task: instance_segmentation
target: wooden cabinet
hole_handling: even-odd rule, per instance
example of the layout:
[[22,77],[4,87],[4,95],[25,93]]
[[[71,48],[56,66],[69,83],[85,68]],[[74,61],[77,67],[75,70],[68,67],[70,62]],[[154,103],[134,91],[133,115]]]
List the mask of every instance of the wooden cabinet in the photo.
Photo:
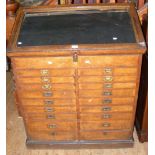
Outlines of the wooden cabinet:
[[90,6],[50,7],[22,8],[18,13],[12,38],[11,38],[7,54],[11,59],[14,77],[15,87],[15,95],[19,112],[23,118],[27,135],[27,144],[49,144],[53,146],[89,147],[108,146],[109,144],[115,146],[131,146],[133,143],[133,131],[140,74],[142,54],[145,52],[145,45],[135,9],[133,4],[110,4],[101,6],[95,5]]

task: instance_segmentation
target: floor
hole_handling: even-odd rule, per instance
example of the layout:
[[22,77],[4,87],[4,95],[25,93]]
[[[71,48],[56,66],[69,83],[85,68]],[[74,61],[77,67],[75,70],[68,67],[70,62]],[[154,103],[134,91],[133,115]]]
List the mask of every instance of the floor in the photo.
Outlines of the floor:
[[7,90],[7,155],[147,155],[148,145],[148,143],[139,143],[135,130],[134,133],[135,144],[133,148],[119,149],[78,149],[74,150],[70,149],[71,150],[55,149],[56,150],[48,149],[34,149],[36,150],[31,149],[27,149],[25,145],[25,141],[26,137],[24,130],[23,121],[22,123],[22,118],[18,117],[18,115],[16,107],[14,103],[13,92],[13,87],[12,74],[9,72],[7,72],[7,86],[6,84]]

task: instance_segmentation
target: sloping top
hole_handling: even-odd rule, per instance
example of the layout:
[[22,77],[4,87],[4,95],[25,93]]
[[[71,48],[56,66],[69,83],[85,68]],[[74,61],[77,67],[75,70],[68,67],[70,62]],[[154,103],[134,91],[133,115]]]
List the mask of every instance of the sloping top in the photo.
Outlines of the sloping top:
[[125,43],[135,43],[136,41],[130,17],[128,12],[110,11],[88,10],[90,11],[76,11],[68,13],[49,13],[51,14],[44,13],[26,14],[23,21],[18,38],[17,45],[18,47],[29,46],[55,45],[80,44],[90,44]]

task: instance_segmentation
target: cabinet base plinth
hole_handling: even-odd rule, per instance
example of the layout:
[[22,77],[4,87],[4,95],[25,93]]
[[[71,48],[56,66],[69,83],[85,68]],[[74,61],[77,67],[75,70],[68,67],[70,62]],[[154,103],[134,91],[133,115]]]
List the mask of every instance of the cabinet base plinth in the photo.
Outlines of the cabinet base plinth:
[[76,149],[80,148],[95,149],[111,148],[109,149],[118,148],[129,148],[133,147],[134,143],[133,137],[132,139],[126,140],[112,140],[96,141],[67,141],[59,142],[43,141],[39,141],[31,140],[27,139],[26,142],[27,147],[31,149],[45,148],[58,149]]

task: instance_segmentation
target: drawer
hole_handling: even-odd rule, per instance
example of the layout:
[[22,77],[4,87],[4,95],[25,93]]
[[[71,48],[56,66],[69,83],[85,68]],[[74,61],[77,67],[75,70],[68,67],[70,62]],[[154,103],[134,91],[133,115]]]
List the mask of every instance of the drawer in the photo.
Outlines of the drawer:
[[17,92],[21,99],[22,98],[75,98],[75,92],[73,91],[28,91],[18,90]]
[[37,90],[53,90],[51,91],[56,90],[75,90],[75,88],[74,84],[54,84],[48,83],[44,83],[42,84],[17,84],[16,87],[17,88],[19,89],[32,91]]
[[59,120],[57,121],[61,120],[59,121],[64,120],[70,120],[74,121],[72,120],[77,120],[77,115],[76,113],[64,114],[58,113],[60,114],[54,114],[56,113],[52,114],[54,113],[50,114],[52,113],[43,112],[41,113],[27,113],[24,115],[26,119],[34,121],[36,120],[36,121],[45,119],[43,120]]
[[88,113],[86,112],[91,113],[93,113],[104,112],[102,113],[107,112],[132,112],[133,110],[133,106],[129,105],[122,105],[118,106],[81,106],[80,108],[80,112],[83,113]]
[[80,116],[80,120],[83,121],[102,121],[117,120],[115,121],[120,120],[132,120],[130,119],[134,116],[132,115],[134,114],[125,112],[123,113],[119,113],[115,112],[115,113],[108,112],[106,113],[81,113]]
[[74,67],[73,58],[68,56],[64,57],[65,56],[57,57],[30,57],[26,58],[24,57],[16,58],[12,58],[12,62],[14,69],[43,69],[48,68],[46,69],[55,68],[55,69],[62,68],[70,68]]
[[82,131],[84,132],[80,132],[80,140],[126,140],[131,138],[132,137],[132,133],[128,131],[124,132],[126,131],[93,131],[87,132],[89,131]]
[[64,99],[66,100],[60,99],[49,99],[51,98],[43,99],[22,99],[24,98],[20,99],[22,98],[18,99],[20,100],[20,103],[24,106],[28,105],[43,106],[63,106],[61,105],[75,106],[76,104],[76,99]]
[[124,67],[120,67],[116,68],[112,67],[103,67],[101,68],[82,68],[78,69],[78,75],[81,76],[97,76],[112,75],[116,76],[121,75],[137,75],[137,68],[131,67],[130,68]]
[[25,78],[21,77],[22,78],[16,78],[16,82],[20,84],[20,83],[24,84],[28,84],[43,83],[52,83],[50,84],[55,83],[75,83],[74,80],[74,78],[72,77],[32,77],[28,78],[30,77]]
[[73,69],[65,69],[61,68],[63,69],[28,69],[30,70],[24,69],[18,69],[14,70],[14,72],[15,76],[24,77],[31,77],[46,76],[64,76],[62,77],[69,76],[74,76],[75,74],[75,70]]
[[113,82],[136,82],[137,77],[135,76],[81,76],[80,78],[79,76],[78,82],[81,83],[98,83]]
[[40,121],[26,121],[27,130],[30,131],[76,131],[77,129],[77,122],[75,121],[57,121],[55,120],[51,121],[53,120],[46,121],[48,120],[44,120]]
[[92,106],[93,105],[120,105],[133,104],[134,102],[134,97],[125,97],[127,98],[123,97],[117,98],[114,97],[110,98],[112,97],[108,97],[106,98],[81,98],[79,99],[79,103],[81,106],[84,105]]
[[122,129],[120,130],[125,130],[129,129],[130,130],[132,129],[131,120],[110,120],[106,121],[92,121],[88,122],[82,121],[80,123],[80,129],[83,130],[89,130],[87,131],[96,130],[109,130],[113,129],[117,130]]
[[70,141],[77,140],[77,134],[74,132],[65,132],[53,131],[55,132],[51,131],[44,131],[40,132],[34,131],[30,131],[32,132],[28,132],[28,138],[32,140],[47,141],[55,141],[53,142],[58,141]]
[[102,97],[102,96],[104,97],[108,96],[125,97],[130,97],[135,96],[136,92],[135,89],[109,89],[107,90],[80,90],[79,93],[79,97]]
[[76,112],[76,107],[74,106],[64,106],[58,107],[44,106],[24,106],[23,109],[24,113],[48,113],[48,114],[52,113],[50,114],[55,113],[67,113]]
[[105,66],[109,67],[114,66],[125,67],[127,66],[134,67],[138,65],[139,56],[137,55],[125,55],[127,56],[121,55],[123,56],[119,55],[120,56],[114,55],[106,55],[102,56],[79,56],[78,61],[78,66],[81,67],[105,67]]
[[116,89],[127,88],[132,89],[130,88],[135,88],[136,87],[136,83],[132,82],[125,82],[127,83],[123,82],[125,83],[85,83],[87,84],[83,83],[80,83],[79,85],[79,89],[84,89],[82,90],[89,89],[99,89],[112,88]]

